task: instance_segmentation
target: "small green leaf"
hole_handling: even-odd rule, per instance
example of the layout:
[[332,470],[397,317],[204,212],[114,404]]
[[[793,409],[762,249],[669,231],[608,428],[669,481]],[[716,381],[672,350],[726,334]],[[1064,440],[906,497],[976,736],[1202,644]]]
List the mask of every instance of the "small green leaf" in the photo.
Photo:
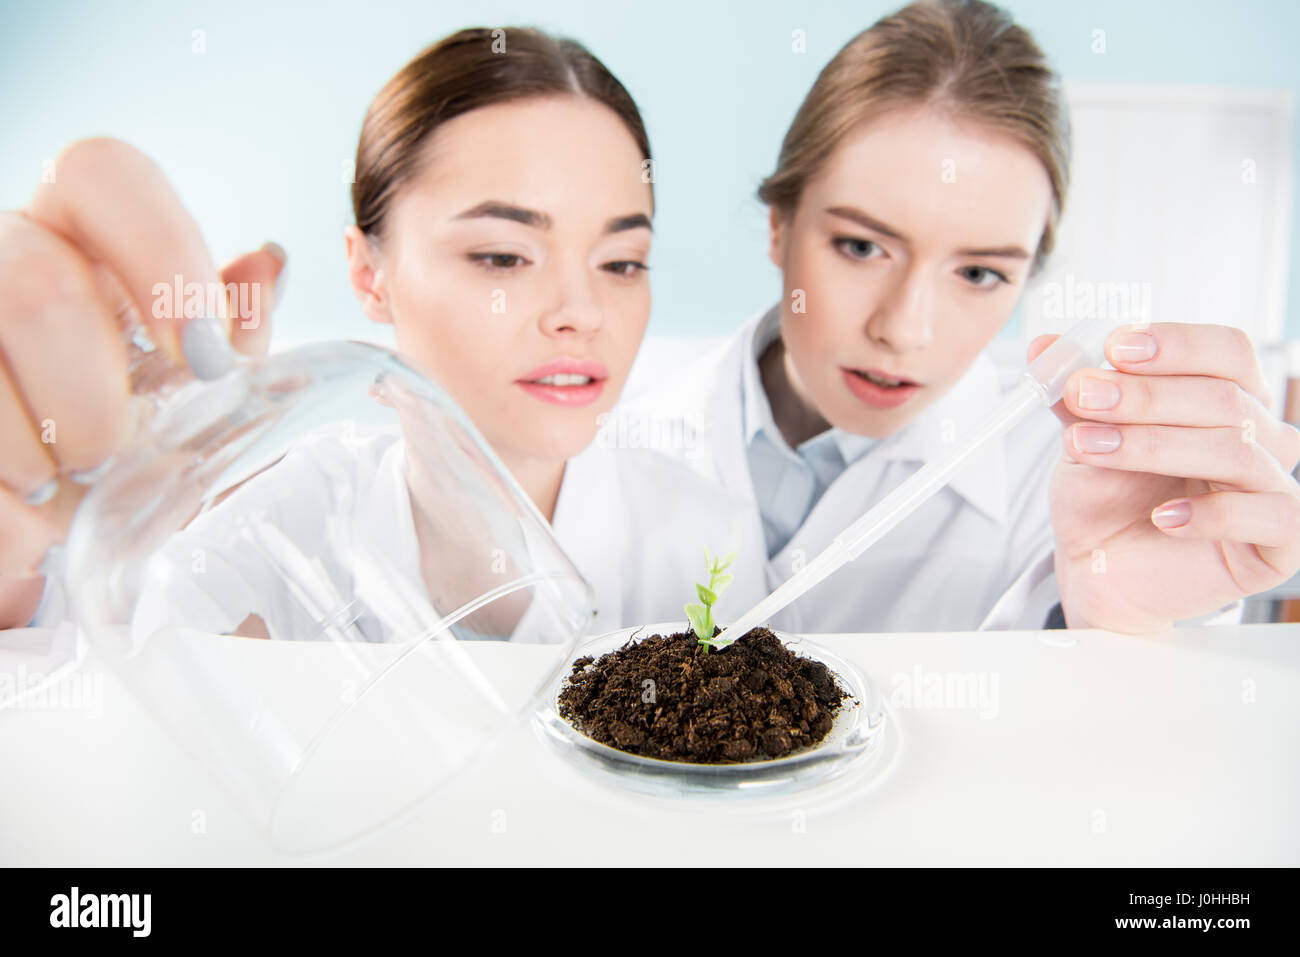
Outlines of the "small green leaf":
[[732,565],[738,554],[733,552],[721,559],[714,557],[706,547],[704,553],[709,575],[709,585],[697,583],[695,587],[701,604],[693,603],[683,606],[695,632],[701,643],[711,646],[715,629],[712,608],[718,601],[722,591],[734,581],[734,576],[726,573],[726,569]]
[[708,627],[709,623],[707,609],[702,605],[691,603],[684,606],[684,610],[688,617],[698,638],[705,640],[712,638],[712,628]]

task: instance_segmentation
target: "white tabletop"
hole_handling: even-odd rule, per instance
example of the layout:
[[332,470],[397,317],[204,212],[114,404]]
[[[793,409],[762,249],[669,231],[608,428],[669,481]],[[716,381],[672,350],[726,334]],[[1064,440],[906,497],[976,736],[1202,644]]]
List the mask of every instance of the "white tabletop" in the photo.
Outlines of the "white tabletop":
[[[1157,637],[1135,638],[1094,631],[809,636],[859,666],[884,694],[891,724],[883,763],[866,779],[833,786],[825,798],[791,798],[765,809],[702,809],[618,792],[562,764],[523,723],[490,755],[393,826],[355,848],[306,860],[331,864],[545,864],[1214,865],[1300,865],[1300,625],[1241,625],[1171,631]],[[274,853],[209,779],[91,657],[73,678],[97,690],[94,706],[0,710],[0,752],[7,768],[0,794],[0,865],[189,865],[295,863],[305,860]],[[967,702],[932,696],[947,677],[984,693]],[[268,654],[268,669],[286,658]]]

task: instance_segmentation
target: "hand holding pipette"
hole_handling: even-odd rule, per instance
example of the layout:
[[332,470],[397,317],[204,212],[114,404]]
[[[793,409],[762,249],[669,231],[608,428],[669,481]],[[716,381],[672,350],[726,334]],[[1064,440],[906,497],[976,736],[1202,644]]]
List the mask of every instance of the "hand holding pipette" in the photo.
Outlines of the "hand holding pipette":
[[842,533],[808,565],[723,632],[716,643],[728,643],[770,617],[872,545],[945,484],[968,457],[992,437],[1006,432],[1033,410],[1047,404],[1066,426],[1050,497],[1057,558],[1058,585],[1068,626],[1136,633],[1163,631],[1175,622],[1209,615],[1247,596],[1278,586],[1300,570],[1300,484],[1293,473],[1300,462],[1300,430],[1274,416],[1252,343],[1238,328],[1223,325],[1174,323],[1127,325],[1087,319],[1053,342],[1043,337],[1031,344],[1029,368],[980,429],[944,458],[927,464]]
[[866,550],[946,484],[969,457],[989,441],[1003,434],[1034,410],[1050,406],[1061,400],[1066,382],[1074,371],[1097,365],[1103,359],[1103,346],[1113,324],[1099,318],[1078,323],[1031,363],[1018,383],[989,415],[983,425],[942,458],[928,463],[837,536],[828,547],[776,590],[722,632],[714,641],[715,646],[725,645],[758,626]]
[[[1271,412],[1268,390],[1251,340],[1237,327],[1216,324],[1171,322],[1117,329],[1108,339],[1106,355],[1114,369],[1088,370],[1074,375],[1054,411],[1063,423],[1063,454],[1053,477],[1050,499],[1058,586],[1067,625],[1131,633],[1161,632],[1176,622],[1212,615],[1246,597],[1278,586],[1300,571],[1300,487],[1293,473],[1300,458],[1300,431]],[[1046,337],[1031,344],[1030,358]]]

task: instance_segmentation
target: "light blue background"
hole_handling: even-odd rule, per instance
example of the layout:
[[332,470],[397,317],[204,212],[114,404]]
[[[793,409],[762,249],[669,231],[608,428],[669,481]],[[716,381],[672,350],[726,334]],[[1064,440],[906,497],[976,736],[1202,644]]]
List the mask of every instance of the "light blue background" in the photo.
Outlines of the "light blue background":
[[[200,224],[218,262],[273,238],[290,250],[291,276],[275,326],[277,337],[383,337],[363,316],[347,285],[341,233],[351,214],[342,165],[352,156],[366,104],[391,74],[427,44],[464,25],[531,24],[568,34],[586,43],[623,81],[643,108],[656,160],[657,215],[652,277],[655,301],[651,334],[723,334],[779,295],[779,276],[766,257],[766,214],[752,192],[773,164],[786,126],[819,69],[848,38],[901,3],[750,0],[743,2],[571,0],[454,3],[378,0],[363,2],[10,2],[0,9],[0,116],[4,116],[4,148],[0,152],[0,205],[23,204],[60,146],[81,135],[106,134],[127,139],[157,159]],[[1300,82],[1300,3],[1193,0],[1021,0],[1006,4],[1034,34],[1068,80],[1294,87]],[[1292,237],[1288,337],[1300,339],[1300,244]],[[791,53],[791,32],[806,30],[807,54]],[[194,29],[206,30],[206,54],[190,52]],[[1091,53],[1093,30],[1106,30],[1107,52]]]

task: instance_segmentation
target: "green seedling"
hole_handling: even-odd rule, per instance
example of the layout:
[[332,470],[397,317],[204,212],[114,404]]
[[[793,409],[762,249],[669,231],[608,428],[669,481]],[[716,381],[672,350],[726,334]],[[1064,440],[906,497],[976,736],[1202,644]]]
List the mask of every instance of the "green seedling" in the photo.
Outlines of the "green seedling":
[[737,556],[734,551],[720,560],[711,557],[705,548],[706,567],[709,573],[708,585],[696,584],[699,603],[689,603],[684,606],[685,612],[701,645],[707,650],[713,643],[715,628],[712,609],[722,591],[734,580],[734,576],[725,573]]

